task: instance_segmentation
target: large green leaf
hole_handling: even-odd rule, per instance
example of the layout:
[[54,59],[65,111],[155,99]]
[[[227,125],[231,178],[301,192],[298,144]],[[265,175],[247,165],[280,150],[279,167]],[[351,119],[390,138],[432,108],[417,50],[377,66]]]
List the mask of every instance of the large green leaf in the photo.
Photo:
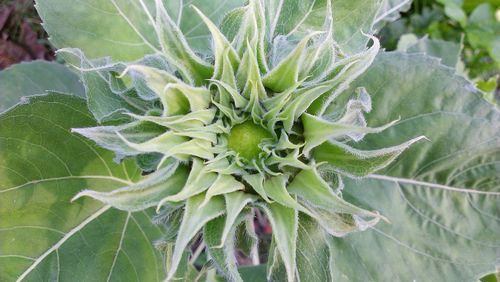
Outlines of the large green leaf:
[[[94,58],[109,56],[118,61],[131,61],[142,58],[144,55],[158,52],[161,48],[155,29],[155,19],[156,15],[155,0],[140,0],[136,1],[120,0],[84,0],[80,1],[52,0],[37,0],[37,9],[44,22],[44,26],[50,36],[51,41],[57,48],[70,47],[82,49],[87,56]],[[208,31],[194,10],[190,8],[190,4],[196,5],[215,22],[219,23],[221,19],[229,10],[242,4],[243,0],[223,0],[211,1],[209,6],[200,1],[191,1],[173,0],[171,1],[164,1],[171,18],[180,25],[181,29],[186,35],[188,42],[192,44],[194,48],[202,51],[209,48]]]
[[0,72],[0,113],[20,102],[23,96],[29,96],[43,94],[47,91],[53,91],[81,96],[85,95],[83,86],[79,80],[78,76],[63,65],[57,63],[44,61],[33,61],[33,62],[17,64]]
[[417,143],[409,149],[384,171],[361,180],[346,180],[343,192],[344,197],[369,209],[379,211],[390,220],[391,224],[382,222],[366,231],[352,234],[344,238],[332,238],[332,251],[336,281],[476,281],[484,274],[493,272],[500,262],[500,113],[487,103],[468,81],[453,74],[453,70],[439,64],[438,60],[420,55],[388,53],[379,55],[370,69],[357,81],[355,86],[364,86],[373,97],[373,112],[366,117],[369,124],[378,124],[402,117],[397,124],[383,133],[365,138],[361,147],[384,147],[422,134],[428,137],[430,141]]
[[351,54],[364,50],[369,39],[365,34],[371,34],[376,23],[382,21],[385,17],[393,15],[395,11],[391,11],[391,8],[398,10],[398,5],[401,1],[393,0],[394,4],[383,0],[352,0],[348,1],[322,0],[272,0],[265,1],[267,15],[268,27],[271,38],[280,35],[291,35],[298,32],[306,32],[312,30],[318,30],[323,31],[328,10],[331,6],[331,13],[333,17],[333,28],[334,38],[344,53]]
[[416,35],[412,34],[404,34],[400,39],[398,43],[398,51],[410,53],[424,53],[430,56],[442,59],[441,63],[452,68],[459,67],[461,63],[460,57],[462,51],[462,47],[460,43],[451,41],[446,41],[439,39],[431,39],[424,37],[419,39]]
[[162,237],[162,231],[150,223],[150,218],[146,212],[134,213],[121,212],[88,198],[71,203],[70,199],[79,191],[86,188],[100,189],[106,191],[132,182],[140,176],[139,170],[131,163],[116,164],[112,161],[113,153],[98,148],[89,141],[70,132],[72,127],[87,127],[95,124],[83,99],[72,96],[59,94],[31,97],[27,103],[16,107],[0,116],[0,281],[114,281],[161,281],[164,277],[163,263],[159,254],[155,250],[151,242]]

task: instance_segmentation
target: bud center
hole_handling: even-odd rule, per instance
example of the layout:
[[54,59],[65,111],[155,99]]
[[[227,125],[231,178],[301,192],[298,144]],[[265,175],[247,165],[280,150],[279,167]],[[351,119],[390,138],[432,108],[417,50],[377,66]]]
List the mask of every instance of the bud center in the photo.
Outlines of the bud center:
[[240,157],[250,160],[257,159],[261,150],[258,145],[265,139],[272,138],[272,135],[265,129],[249,120],[237,125],[232,128],[229,134],[228,143],[228,147],[234,151],[239,153]]

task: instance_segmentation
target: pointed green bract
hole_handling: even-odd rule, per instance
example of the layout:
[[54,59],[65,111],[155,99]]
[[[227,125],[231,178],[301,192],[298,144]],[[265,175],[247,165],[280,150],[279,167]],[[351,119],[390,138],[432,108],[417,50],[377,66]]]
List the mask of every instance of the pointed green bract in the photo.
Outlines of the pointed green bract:
[[297,83],[299,79],[299,73],[302,67],[304,59],[304,52],[309,41],[312,37],[316,35],[315,33],[312,33],[301,40],[301,41],[294,50],[263,78],[263,82],[264,86],[276,92],[283,92]]
[[159,202],[167,196],[177,194],[183,186],[187,176],[187,169],[183,166],[179,166],[176,162],[168,166],[157,171],[136,185],[130,185],[123,188],[114,190],[111,192],[99,192],[91,190],[84,190],[71,199],[74,201],[81,197],[85,196],[93,198],[113,207],[122,210],[134,212],[157,206]]
[[230,226],[230,232],[229,237],[222,245],[218,245],[226,219],[226,216],[221,216],[207,223],[204,228],[204,236],[203,238],[207,245],[209,257],[215,262],[217,268],[231,281],[236,281],[241,282],[243,281],[238,271],[236,259],[234,255],[235,250],[235,233],[237,225]]
[[182,222],[179,228],[178,234],[171,262],[168,268],[167,280],[173,278],[178,266],[185,248],[200,229],[209,221],[221,215],[225,212],[223,199],[219,197],[212,198],[205,207],[200,208],[204,196],[203,194],[191,197],[186,202],[186,209],[184,213]]
[[338,142],[327,142],[317,148],[313,153],[314,156],[317,161],[326,161],[328,166],[329,166],[333,169],[351,176],[360,177],[368,175],[386,166],[394,160],[397,156],[414,143],[426,138],[422,136],[411,140],[397,146],[377,150],[367,151],[358,150]]
[[234,192],[225,194],[226,208],[227,212],[226,213],[226,219],[222,234],[220,238],[221,240],[221,245],[225,244],[231,230],[234,227],[238,217],[242,211],[248,204],[253,202],[257,200],[256,196],[241,192]]
[[343,137],[356,135],[360,135],[361,139],[365,134],[372,133],[379,133],[393,125],[396,121],[377,128],[372,128],[354,125],[344,124],[342,121],[338,122],[333,122],[307,114],[303,114],[302,119],[304,130],[304,137],[307,143],[304,147],[304,154],[309,154],[310,150],[327,141],[333,139],[339,139]]
[[295,281],[296,269],[296,251],[297,243],[298,221],[298,211],[292,208],[288,208],[279,204],[274,203],[262,208],[266,213],[273,229],[273,237],[277,245],[281,258],[284,262],[288,281]]

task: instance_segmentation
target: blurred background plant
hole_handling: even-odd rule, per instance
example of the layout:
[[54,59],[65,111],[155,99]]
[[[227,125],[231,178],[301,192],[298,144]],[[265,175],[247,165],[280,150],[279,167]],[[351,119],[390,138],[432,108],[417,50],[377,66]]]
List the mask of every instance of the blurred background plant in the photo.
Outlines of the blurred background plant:
[[50,47],[47,39],[47,35],[41,25],[41,21],[36,12],[33,0],[0,0],[0,69],[4,69],[13,64],[23,61],[28,61],[38,59],[50,60],[54,59],[54,53]]
[[458,73],[467,77],[475,82],[477,87],[486,93],[485,97],[491,102],[498,104],[500,96],[499,86],[500,62],[500,0],[414,0],[411,9],[403,14],[401,18],[385,26],[379,33],[383,46],[388,50],[394,50],[420,52],[443,58],[443,63],[456,68]]

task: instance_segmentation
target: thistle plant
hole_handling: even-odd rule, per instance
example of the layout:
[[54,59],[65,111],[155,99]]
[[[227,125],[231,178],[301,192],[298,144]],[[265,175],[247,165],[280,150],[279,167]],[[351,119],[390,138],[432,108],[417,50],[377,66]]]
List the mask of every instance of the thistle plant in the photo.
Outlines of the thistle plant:
[[[439,158],[429,160],[442,136],[423,127],[424,122],[409,123],[413,118],[407,115],[415,110],[415,119],[425,118],[422,107],[428,107],[430,116],[448,111],[425,103],[383,104],[398,96],[382,98],[378,89],[407,70],[384,73],[379,40],[371,34],[373,27],[398,9],[383,10],[380,3],[372,3],[374,21],[366,32],[359,28],[346,41],[335,29],[335,4],[330,1],[311,4],[309,12],[285,33],[278,10],[294,5],[295,1],[268,2],[253,0],[227,12],[221,22],[215,23],[212,15],[202,12],[203,7],[189,6],[194,30],[203,25],[210,36],[211,48],[200,50],[188,36],[170,8],[162,0],[134,2],[140,13],[128,16],[123,3],[111,0],[112,13],[99,6],[103,13],[119,16],[150,53],[131,60],[118,60],[114,57],[96,58],[87,54],[93,47],[81,49],[72,44],[63,44],[58,52],[79,74],[85,88],[87,105],[97,122],[68,122],[47,131],[71,128],[74,145],[62,143],[47,152],[74,146],[72,157],[97,155],[96,161],[73,160],[84,165],[77,169],[66,164],[68,176],[56,176],[23,184],[8,184],[1,193],[17,193],[20,187],[46,181],[61,182],[74,178],[85,182],[63,202],[78,218],[82,212],[89,215],[37,258],[21,273],[12,270],[17,280],[28,279],[53,253],[57,254],[57,270],[39,273],[61,274],[59,248],[96,219],[118,210],[125,211],[125,217],[108,218],[107,225],[123,219],[123,229],[114,233],[120,238],[109,269],[101,271],[97,265],[95,279],[121,279],[118,273],[128,263],[132,265],[137,279],[176,281],[214,281],[216,274],[230,281],[251,281],[242,276],[236,254],[243,251],[257,265],[262,257],[254,218],[262,213],[272,225],[272,239],[267,261],[267,279],[271,281],[321,281],[365,278],[347,263],[359,264],[374,254],[357,257],[350,251],[369,242],[355,236],[380,234],[413,255],[454,263],[453,247],[444,259],[435,253],[429,254],[401,242],[420,229],[390,236],[378,228],[402,228],[398,216],[399,199],[387,195],[410,195],[401,187],[426,187],[430,192],[420,196],[447,201],[471,202],[477,210],[488,208],[488,214],[494,214],[493,201],[483,197],[498,197],[499,192],[481,188],[481,179],[496,183],[491,173],[497,168],[498,136],[492,124],[499,116],[473,93],[467,81],[458,79],[435,59],[399,54],[397,59],[417,62],[410,73],[422,74],[430,67],[444,82],[456,85],[446,93],[462,93],[464,97],[450,102],[448,112],[459,111],[454,103],[467,103],[488,121],[476,127],[482,138],[481,152],[494,152],[489,158],[475,159],[480,154],[462,155],[466,167],[457,164],[457,175],[473,170],[475,164],[485,170],[456,183],[434,183],[449,166],[439,167]],[[62,103],[61,113],[71,108],[69,119],[88,119],[89,114],[80,108],[80,100],[53,93],[26,101],[32,108],[17,107],[6,113],[6,118],[26,115],[15,111],[39,111],[42,115],[49,114],[42,105]],[[38,7],[54,42],[66,40],[56,34],[62,27],[50,24],[50,2],[39,1]],[[150,265],[136,260],[158,261],[139,246],[139,237],[154,242],[163,264],[151,270]],[[209,263],[199,272],[192,266],[199,252],[205,250]],[[416,213],[438,226],[442,225],[406,200]],[[485,262],[474,275],[456,274],[469,278],[492,267]],[[444,128],[457,123],[445,120],[431,120]],[[454,231],[458,237],[473,240],[471,235],[463,235],[461,226]],[[126,232],[138,232],[133,241],[127,241]],[[417,146],[426,146],[402,159],[405,154]],[[379,102],[372,102],[371,91],[376,91]],[[393,255],[393,244],[381,249]],[[491,260],[497,246],[485,253]],[[391,185],[398,185],[393,194],[386,192]],[[390,279],[382,273],[371,280]],[[462,147],[446,140],[454,151]],[[108,175],[100,175],[101,160]],[[375,112],[384,119],[366,118]],[[115,162],[105,162],[111,151]],[[156,227],[145,224],[151,217]],[[467,261],[464,273],[474,264]],[[386,92],[404,91],[395,87]],[[425,174],[427,166],[436,170]],[[130,52],[139,45],[129,44]],[[432,84],[432,91],[443,88]],[[76,243],[75,248],[88,249]],[[425,84],[432,78],[420,79]],[[492,241],[481,243],[491,247]],[[120,41],[107,40],[110,45]],[[199,250],[191,254],[194,245]]]

